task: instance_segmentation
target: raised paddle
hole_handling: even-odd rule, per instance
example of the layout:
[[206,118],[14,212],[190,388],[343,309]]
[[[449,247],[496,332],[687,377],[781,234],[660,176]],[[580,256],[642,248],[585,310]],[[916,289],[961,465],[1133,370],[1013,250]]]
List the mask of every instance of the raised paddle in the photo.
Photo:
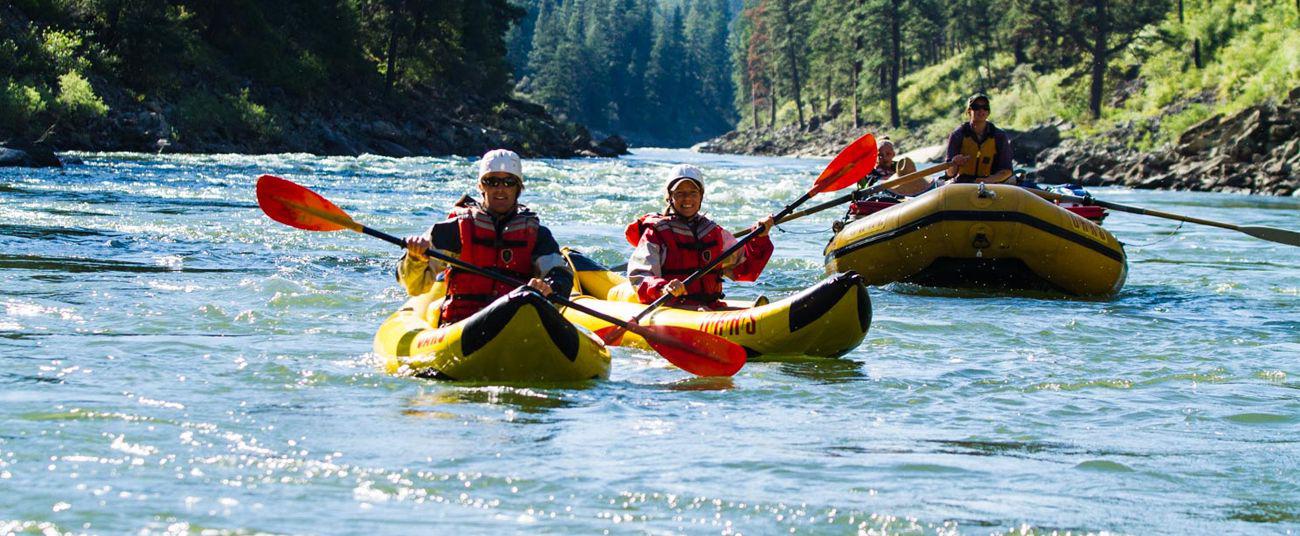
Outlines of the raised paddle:
[[[869,195],[887,189],[893,188],[923,177],[928,176],[948,168],[951,164],[941,163],[912,173],[900,176],[836,198],[790,214],[776,221],[776,224],[784,223],[834,207],[852,200],[855,195]],[[736,232],[734,236],[741,236],[749,231],[748,230]]]
[[[818,177],[808,192],[773,216],[774,221],[779,221],[800,205],[819,193],[826,191],[835,191],[854,184],[869,173],[875,166],[877,155],[876,141],[873,135],[866,134],[853,142],[839,153],[828,165]],[[760,236],[756,228],[714,259],[685,279],[683,283],[688,285],[713,269],[755,237]],[[674,297],[671,293],[665,292],[629,321],[634,324]],[[615,340],[622,334],[615,330],[605,335],[605,341]]]
[[[679,368],[700,376],[732,376],[745,364],[747,357],[743,347],[712,334],[678,326],[644,326],[626,322],[552,294],[546,298],[557,304],[572,308],[640,335],[655,350]],[[313,231],[336,231],[345,229],[365,234],[405,248],[404,240],[360,224],[331,202],[313,191],[290,181],[270,175],[261,175],[258,180],[256,189],[259,206],[271,219],[295,228]],[[470,272],[516,286],[525,286],[525,283],[514,278],[469,264],[430,248],[425,251],[427,255]]]
[[1192,217],[1137,207],[1097,200],[1089,196],[1081,197],[1034,189],[1028,190],[1046,199],[1054,201],[1067,201],[1087,205],[1099,206],[1123,212],[1152,216],[1222,228],[1237,231],[1260,239],[1293,246],[1300,246],[1300,232],[1264,226],[1244,226]]

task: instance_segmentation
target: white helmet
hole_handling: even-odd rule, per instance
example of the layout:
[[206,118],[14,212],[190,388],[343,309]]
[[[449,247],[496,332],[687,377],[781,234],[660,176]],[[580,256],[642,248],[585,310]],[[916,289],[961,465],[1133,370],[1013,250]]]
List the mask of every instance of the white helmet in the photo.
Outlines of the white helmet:
[[675,185],[681,180],[690,180],[696,184],[703,193],[704,187],[702,180],[703,176],[701,170],[694,166],[686,164],[681,164],[671,168],[665,176],[665,189],[670,193]]
[[485,153],[478,163],[479,179],[490,173],[499,172],[508,173],[517,177],[522,181],[523,177],[521,159],[515,152],[504,149],[496,149]]

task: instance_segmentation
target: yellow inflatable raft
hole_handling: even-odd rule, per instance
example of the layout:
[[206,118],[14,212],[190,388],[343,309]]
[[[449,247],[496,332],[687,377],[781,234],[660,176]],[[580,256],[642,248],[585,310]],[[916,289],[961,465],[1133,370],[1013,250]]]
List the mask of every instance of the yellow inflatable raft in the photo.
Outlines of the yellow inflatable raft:
[[867,284],[878,285],[899,281],[942,287],[1050,290],[1081,296],[1108,296],[1117,293],[1125,282],[1127,270],[1125,250],[1113,235],[1095,223],[1051,203],[1022,188],[1006,185],[950,184],[845,225],[831,240],[824,250],[827,273],[858,272]]
[[383,367],[389,373],[463,381],[506,382],[563,382],[609,378],[611,355],[601,340],[587,330],[575,327],[544,299],[533,292],[516,291],[500,298],[468,319],[436,329],[442,295],[446,292],[442,285],[437,285],[433,291],[410,299],[381,325],[374,339],[374,351],[384,360]]
[[[865,287],[857,274],[839,274],[788,298],[770,304],[764,298],[754,302],[727,301],[735,310],[715,311],[700,311],[662,307],[640,322],[645,325],[676,325],[713,333],[738,344],[746,349],[750,360],[793,356],[838,357],[857,347],[864,339],[871,322],[871,304]],[[576,272],[573,301],[617,318],[630,319],[646,307],[636,300],[634,291],[623,275],[610,271],[587,257],[566,248],[565,252]],[[563,315],[574,323],[600,333],[613,329],[610,324],[575,310],[564,308]],[[645,341],[634,334],[626,333],[618,344],[647,348]]]

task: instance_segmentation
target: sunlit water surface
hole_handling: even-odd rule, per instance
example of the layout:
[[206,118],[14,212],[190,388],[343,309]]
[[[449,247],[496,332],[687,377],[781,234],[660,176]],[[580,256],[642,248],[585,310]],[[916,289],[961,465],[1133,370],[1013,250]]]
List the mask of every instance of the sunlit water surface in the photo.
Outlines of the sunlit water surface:
[[[391,274],[397,250],[355,233],[307,233],[272,223],[255,206],[253,182],[260,173],[278,174],[318,190],[367,225],[401,235],[421,231],[470,187],[472,160],[420,158],[97,154],[63,170],[0,169],[0,532],[111,532],[421,533],[453,525],[472,532],[837,533],[978,533],[1019,532],[1224,533],[1293,532],[1300,522],[1300,250],[1223,230],[1117,213],[1106,224],[1129,248],[1128,286],[1112,301],[1072,301],[1049,296],[1008,296],[897,285],[871,289],[875,319],[865,344],[842,359],[749,364],[733,379],[694,379],[647,352],[616,347],[611,380],[578,387],[454,385],[381,374],[370,348],[375,327],[404,299]],[[625,221],[660,207],[661,172],[674,162],[694,161],[708,174],[706,210],[730,229],[746,225],[804,193],[826,161],[703,156],[681,151],[646,150],[623,160],[529,161],[525,197],[561,241],[612,265],[631,252],[621,235]],[[1101,189],[1099,198],[1224,221],[1300,229],[1300,199]],[[729,286],[732,297],[783,296],[818,281],[831,211],[786,225],[761,283]]]

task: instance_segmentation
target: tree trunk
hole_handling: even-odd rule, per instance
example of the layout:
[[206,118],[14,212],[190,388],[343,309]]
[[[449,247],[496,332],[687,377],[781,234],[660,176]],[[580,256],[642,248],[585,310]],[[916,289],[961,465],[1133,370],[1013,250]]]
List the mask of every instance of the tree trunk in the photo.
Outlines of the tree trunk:
[[890,72],[888,89],[890,104],[890,116],[891,126],[898,129],[901,125],[898,101],[898,85],[902,60],[901,41],[901,21],[899,0],[892,0],[890,4],[892,11],[889,15],[891,22]]
[[790,2],[782,2],[781,7],[786,37],[785,48],[787,61],[789,65],[793,96],[795,102],[800,131],[805,129],[805,122],[801,91],[801,78],[798,63],[798,56],[795,49],[795,40],[794,33],[795,25],[794,16],[791,11],[792,7]]
[[[1184,4],[1183,0],[1178,0],[1177,5],[1178,19],[1180,24],[1184,24]],[[1296,1],[1300,2],[1300,0]]]
[[1104,86],[1104,77],[1107,64],[1107,50],[1109,27],[1108,15],[1106,11],[1106,0],[1093,0],[1093,7],[1095,11],[1097,21],[1094,36],[1091,66],[1091,77],[1089,107],[1094,119],[1101,119],[1101,108]]
[[825,99],[823,107],[823,116],[829,116],[829,107],[832,97],[832,77],[828,69],[828,73],[826,76],[825,95]]
[[777,106],[777,97],[775,89],[776,87],[775,66],[772,66],[772,71],[773,75],[769,77],[768,91],[769,117],[768,126],[769,130],[774,130],[775,126]]
[[395,81],[397,65],[399,43],[398,26],[399,14],[397,11],[397,5],[392,5],[393,9],[390,11],[389,32],[389,37],[386,50],[385,94],[391,94]]
[[1193,56],[1194,64],[1197,69],[1203,69],[1203,65],[1201,53],[1200,40],[1195,38],[1193,41]]
[[859,108],[858,87],[858,82],[861,70],[861,62],[857,60],[853,60],[850,75],[850,85],[852,122],[855,129],[861,127],[861,121]]

